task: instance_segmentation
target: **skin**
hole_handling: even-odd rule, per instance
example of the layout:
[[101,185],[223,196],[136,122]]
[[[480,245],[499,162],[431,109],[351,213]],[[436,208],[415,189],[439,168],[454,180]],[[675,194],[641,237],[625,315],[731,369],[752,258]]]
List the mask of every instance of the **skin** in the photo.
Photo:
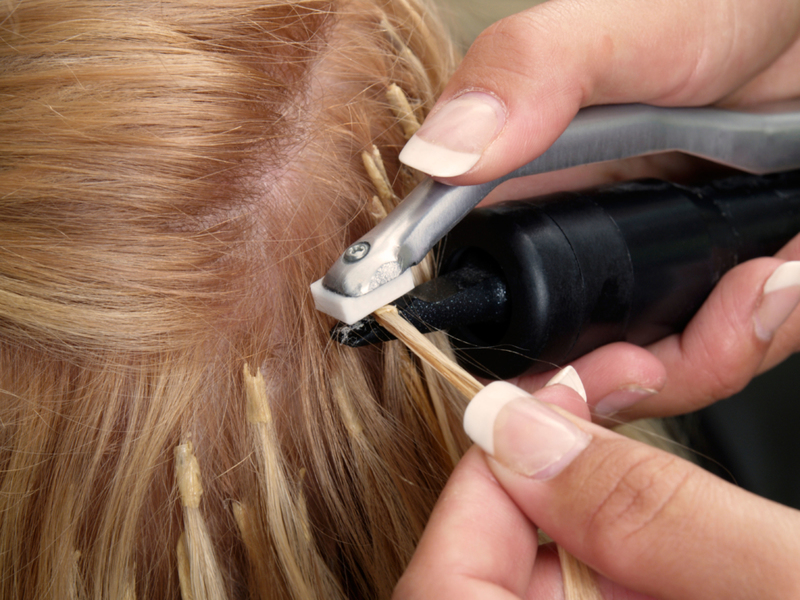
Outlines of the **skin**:
[[[562,598],[560,572],[556,555],[536,548],[536,526],[544,528],[556,541],[599,572],[605,598],[782,598],[799,596],[800,513],[744,492],[681,460],[621,437],[584,420],[580,426],[593,436],[591,444],[558,476],[543,482],[516,474],[475,448],[465,455],[442,495],[415,556],[396,591],[395,598]],[[553,0],[493,24],[477,39],[437,105],[474,89],[492,94],[505,105],[506,124],[471,171],[447,182],[462,185],[488,181],[538,156],[557,138],[580,108],[591,104],[641,102],[665,106],[718,105],[735,107],[800,97],[800,1],[794,0],[594,0]],[[784,260],[800,260],[800,235],[774,257],[749,261],[726,274],[686,330],[643,349],[620,343],[602,348],[573,363],[587,388],[588,408],[563,386],[538,390],[552,374],[518,378],[516,385],[587,420],[591,408],[609,392],[631,384],[658,391],[615,416],[624,419],[671,415],[696,410],[739,391],[755,376],[800,350],[800,310],[796,309],[768,341],[758,338],[754,323],[765,281]],[[576,181],[578,187],[615,179],[686,171],[686,159],[668,155],[582,168],[573,173],[538,176],[539,189],[545,193]],[[514,189],[506,189],[499,197],[514,197]]]
[[[541,527],[562,546],[596,570],[604,598],[627,599],[657,598],[683,600],[715,598],[795,598],[800,591],[796,557],[800,556],[800,512],[747,493],[674,456],[640,444],[577,417],[573,421],[593,437],[591,443],[563,472],[545,482],[521,475],[473,447],[458,464],[435,509],[413,559],[395,591],[394,600],[437,598],[455,598],[493,600],[520,598],[564,598],[558,557],[547,547],[537,547],[536,526]],[[577,394],[561,385],[537,391],[538,399],[560,405],[575,402]]]

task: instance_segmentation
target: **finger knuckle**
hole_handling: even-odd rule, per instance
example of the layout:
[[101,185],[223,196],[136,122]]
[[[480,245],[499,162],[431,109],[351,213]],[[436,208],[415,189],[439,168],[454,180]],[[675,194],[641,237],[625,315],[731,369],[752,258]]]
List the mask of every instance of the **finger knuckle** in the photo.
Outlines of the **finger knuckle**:
[[585,533],[588,545],[601,555],[613,556],[615,564],[619,564],[627,559],[633,562],[667,530],[679,510],[679,499],[692,477],[692,470],[686,468],[686,464],[677,457],[649,448],[631,450],[628,443],[608,455],[606,462],[612,463],[602,469],[611,474],[601,488],[589,518]]
[[[744,310],[739,286],[731,285],[732,280],[728,278],[725,285],[719,285],[717,292],[710,298],[703,314],[703,318],[688,329],[681,350],[692,365],[703,365],[694,392],[702,403],[736,394],[747,384],[755,372],[767,347],[763,345],[754,343],[751,310]],[[713,331],[708,327],[713,323]]]
[[[728,397],[740,391],[746,384],[752,376],[751,370],[747,365],[742,363],[740,356],[741,352],[733,346],[734,342],[723,339],[712,339],[704,337],[699,341],[698,350],[699,360],[694,364],[703,364],[708,366],[703,371],[704,377],[698,382],[696,392],[700,399],[699,406],[703,406],[716,399]],[[723,331],[731,331],[726,325],[719,329]]]

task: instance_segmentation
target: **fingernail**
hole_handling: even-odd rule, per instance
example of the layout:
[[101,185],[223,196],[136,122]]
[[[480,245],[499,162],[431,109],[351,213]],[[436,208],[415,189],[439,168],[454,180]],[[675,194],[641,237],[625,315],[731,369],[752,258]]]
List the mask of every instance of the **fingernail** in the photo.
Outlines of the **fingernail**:
[[467,407],[464,418],[464,428],[469,437],[486,452],[511,470],[532,478],[542,480],[554,477],[570,464],[590,442],[591,436],[579,429],[575,424],[520,389],[506,382],[493,382],[476,395]]
[[583,384],[576,370],[571,366],[567,366],[561,370],[544,385],[546,387],[558,384],[569,387],[578,393],[586,403],[587,401],[587,395]]
[[770,341],[777,330],[790,315],[800,302],[800,261],[790,261],[779,266],[765,283],[760,303],[754,315],[756,336],[763,341]]
[[451,100],[435,113],[428,117],[417,132],[409,140],[399,156],[400,162],[433,176],[444,177],[453,177],[467,172],[477,163],[484,151],[501,130],[505,121],[505,110],[500,101],[491,95],[480,92],[470,92]]
[[622,387],[610,393],[600,400],[595,406],[593,410],[594,414],[605,417],[615,414],[621,410],[630,407],[645,398],[651,396],[656,393],[656,390],[645,388],[634,384]]

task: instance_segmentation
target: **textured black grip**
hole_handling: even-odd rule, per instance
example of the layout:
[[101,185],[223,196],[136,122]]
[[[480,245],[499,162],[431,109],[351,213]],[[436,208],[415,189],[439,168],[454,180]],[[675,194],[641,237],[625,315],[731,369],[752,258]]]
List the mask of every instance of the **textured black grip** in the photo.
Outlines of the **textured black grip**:
[[494,262],[507,283],[511,311],[506,323],[456,328],[450,332],[463,364],[472,371],[489,377],[508,378],[530,370],[545,370],[568,362],[603,344],[623,339],[643,346],[684,328],[726,270],[752,257],[772,255],[800,231],[800,171],[767,176],[738,176],[699,187],[687,187],[654,180],[628,182],[577,193],[563,193],[536,199],[511,202],[473,211],[445,240],[441,262],[444,273],[474,261]]

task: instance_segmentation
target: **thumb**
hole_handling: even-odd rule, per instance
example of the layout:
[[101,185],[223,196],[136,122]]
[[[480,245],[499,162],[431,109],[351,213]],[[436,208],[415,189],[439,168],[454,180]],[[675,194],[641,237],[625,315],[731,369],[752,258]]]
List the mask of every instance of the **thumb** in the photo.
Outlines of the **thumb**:
[[799,597],[800,581],[796,565],[800,550],[800,513],[734,487],[681,459],[633,441],[546,405],[507,383],[499,382],[489,385],[474,398],[464,415],[467,432],[491,457],[487,462],[495,477],[523,513],[563,547],[610,580],[633,590],[663,599]]
[[735,0],[673,1],[605,0],[597,3],[580,0],[552,0],[495,23],[476,40],[425,123],[400,154],[401,162],[457,185],[475,184],[499,177],[535,158],[553,143],[583,105],[640,102],[662,105],[698,105],[714,103],[746,83],[771,63],[791,44],[800,20],[800,4],[778,0]]

